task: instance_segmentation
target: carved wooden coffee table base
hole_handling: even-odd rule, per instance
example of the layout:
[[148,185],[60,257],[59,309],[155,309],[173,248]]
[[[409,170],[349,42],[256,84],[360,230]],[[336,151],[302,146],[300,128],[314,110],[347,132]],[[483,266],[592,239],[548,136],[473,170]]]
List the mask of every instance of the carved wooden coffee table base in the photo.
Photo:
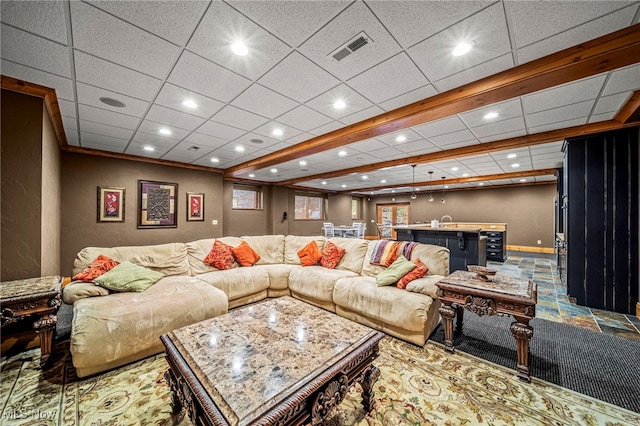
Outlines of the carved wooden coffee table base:
[[317,425],[341,403],[352,385],[359,381],[362,388],[362,404],[366,412],[372,411],[374,400],[373,387],[381,372],[372,363],[378,356],[378,344],[384,334],[352,322],[336,315],[288,297],[283,297],[179,329],[160,337],[165,346],[169,365],[165,378],[172,391],[172,408],[175,414],[185,408],[193,423],[200,425]]
[[457,319],[456,324],[457,332],[462,333],[463,318],[465,309],[473,312],[480,316],[489,315],[513,316],[515,320],[511,325],[510,329],[516,341],[517,365],[517,374],[520,380],[527,382],[531,381],[529,369],[529,342],[533,335],[533,329],[528,323],[535,315],[535,306],[537,299],[537,285],[531,281],[522,280],[508,277],[495,277],[492,281],[486,282],[475,278],[475,274],[467,271],[456,271],[436,284],[439,288],[438,295],[443,304],[439,310],[444,322],[445,340],[445,349],[451,353],[455,352],[454,339],[453,318]]

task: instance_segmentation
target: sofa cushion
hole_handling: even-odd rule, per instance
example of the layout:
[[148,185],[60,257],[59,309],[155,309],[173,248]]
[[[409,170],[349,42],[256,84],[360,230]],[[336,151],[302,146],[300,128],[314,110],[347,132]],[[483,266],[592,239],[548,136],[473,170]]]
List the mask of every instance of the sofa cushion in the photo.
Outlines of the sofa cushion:
[[302,265],[297,252],[312,241],[315,241],[319,249],[322,250],[326,241],[325,236],[301,236],[287,235],[285,238],[285,264]]
[[396,286],[401,289],[405,289],[408,284],[412,281],[416,279],[421,278],[428,272],[428,268],[418,257],[412,262],[416,264],[416,268],[409,272],[401,278],[398,281]]
[[411,271],[416,268],[416,264],[406,259],[404,256],[400,255],[386,270],[377,275],[376,279],[377,285],[382,286],[393,284],[397,283],[402,277]]
[[72,277],[72,281],[73,280],[88,282],[93,282],[95,278],[100,276],[109,271],[120,263],[112,259],[107,256],[100,254],[97,258],[92,261],[87,267],[77,274]]
[[258,265],[273,264],[284,264],[284,247],[285,239],[284,235],[264,235],[262,236],[245,236],[241,237],[242,240],[247,242],[260,256],[260,260],[255,263]]
[[437,296],[438,287],[434,284],[444,278],[444,276],[438,275],[428,275],[424,277],[417,279],[407,284],[406,290],[410,292],[416,293],[420,293],[434,298],[438,297]]
[[345,249],[346,251],[342,259],[336,269],[352,271],[359,275],[362,270],[364,259],[364,257],[368,247],[368,240],[350,238],[332,238],[328,240],[340,247]]
[[316,300],[333,303],[333,291],[335,283],[341,278],[357,276],[358,275],[350,271],[335,269],[328,269],[321,266],[310,266],[308,267],[299,267],[292,269],[289,278],[289,287],[292,292],[297,293],[303,296]]
[[253,265],[260,260],[260,256],[256,253],[246,241],[244,241],[237,247],[232,247],[231,250],[237,262],[243,267],[248,267]]
[[440,275],[445,276],[449,275],[449,261],[450,253],[448,248],[435,245],[423,244],[417,244],[412,252],[410,260],[414,260],[418,257],[428,268],[427,275]]
[[[203,262],[203,261],[211,249],[215,240],[211,238],[212,239],[204,239],[186,243],[187,253],[187,258],[191,271],[191,275],[195,275],[218,270],[218,269]],[[216,239],[233,247],[239,246],[242,241],[236,237],[223,237]]]
[[339,247],[330,241],[328,241],[325,245],[321,253],[320,264],[324,267],[330,269],[335,269],[341,260],[345,253],[346,249]]
[[315,240],[310,241],[310,242],[297,252],[301,262],[302,266],[312,266],[317,264],[322,258],[322,253],[317,244]]
[[94,280],[95,283],[110,290],[122,292],[142,292],[162,278],[164,274],[134,264],[128,261],[124,261],[109,271]]
[[94,283],[89,283],[81,281],[72,281],[63,288],[62,299],[66,304],[70,305],[74,304],[77,300],[89,297],[104,296],[109,295],[109,290]]
[[378,286],[374,277],[359,277],[340,278],[336,283],[333,294],[334,301],[336,305],[370,318],[376,322],[381,322],[412,331],[423,331],[433,299],[425,295],[407,292],[394,286]]
[[187,257],[187,248],[185,244],[181,243],[170,243],[166,244],[141,246],[123,246],[110,248],[88,247],[81,250],[74,261],[73,270],[73,276],[85,268],[95,259],[101,254],[119,262],[127,260],[135,264],[160,272],[165,275],[190,275],[190,266]]
[[223,270],[197,275],[196,278],[216,287],[224,292],[230,301],[234,300],[258,293],[267,289],[270,285],[268,270],[254,266],[247,268],[235,268],[228,270]]

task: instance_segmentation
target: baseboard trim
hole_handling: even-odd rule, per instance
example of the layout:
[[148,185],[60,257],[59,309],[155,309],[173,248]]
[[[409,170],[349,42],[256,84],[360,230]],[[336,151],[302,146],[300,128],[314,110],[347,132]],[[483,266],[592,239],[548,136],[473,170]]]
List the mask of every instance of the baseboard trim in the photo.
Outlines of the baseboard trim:
[[507,245],[507,250],[516,251],[522,251],[527,252],[538,253],[553,254],[554,252],[554,248],[545,247],[527,246]]

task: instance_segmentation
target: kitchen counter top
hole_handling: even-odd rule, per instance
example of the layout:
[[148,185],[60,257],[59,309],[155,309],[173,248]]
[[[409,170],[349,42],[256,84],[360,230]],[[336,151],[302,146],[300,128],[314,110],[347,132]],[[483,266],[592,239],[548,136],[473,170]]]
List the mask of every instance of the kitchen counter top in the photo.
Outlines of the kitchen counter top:
[[448,232],[456,232],[475,233],[479,233],[482,229],[478,227],[455,227],[441,226],[436,228],[432,228],[429,224],[415,224],[413,225],[402,225],[392,226],[396,230],[420,230],[425,231]]

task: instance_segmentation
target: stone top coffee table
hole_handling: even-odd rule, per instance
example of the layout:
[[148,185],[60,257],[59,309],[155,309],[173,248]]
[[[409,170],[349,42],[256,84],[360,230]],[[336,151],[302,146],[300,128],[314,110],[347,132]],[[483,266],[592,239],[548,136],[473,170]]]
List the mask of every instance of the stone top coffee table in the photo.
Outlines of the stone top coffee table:
[[534,318],[537,299],[537,287],[534,281],[496,275],[486,282],[473,272],[458,270],[436,283],[438,289],[438,295],[443,304],[439,310],[444,322],[445,332],[445,349],[453,354],[455,349],[453,343],[453,318],[457,317],[457,332],[462,332],[463,315],[464,309],[470,310],[480,316],[491,315],[513,316],[515,320],[511,325],[510,329],[516,340],[517,360],[517,375],[523,381],[530,382],[528,362],[529,350],[529,342],[533,334],[533,328],[529,325],[529,321]]
[[384,334],[290,297],[280,298],[236,310],[230,313],[175,330],[160,337],[166,348],[169,369],[165,376],[172,390],[172,405],[175,413],[186,407],[191,419],[196,424],[217,425],[317,424],[336,406],[340,404],[351,385],[359,380],[363,390],[363,406],[367,412],[371,410],[373,401],[373,385],[379,376],[379,370],[371,364],[378,354],[378,344]]

